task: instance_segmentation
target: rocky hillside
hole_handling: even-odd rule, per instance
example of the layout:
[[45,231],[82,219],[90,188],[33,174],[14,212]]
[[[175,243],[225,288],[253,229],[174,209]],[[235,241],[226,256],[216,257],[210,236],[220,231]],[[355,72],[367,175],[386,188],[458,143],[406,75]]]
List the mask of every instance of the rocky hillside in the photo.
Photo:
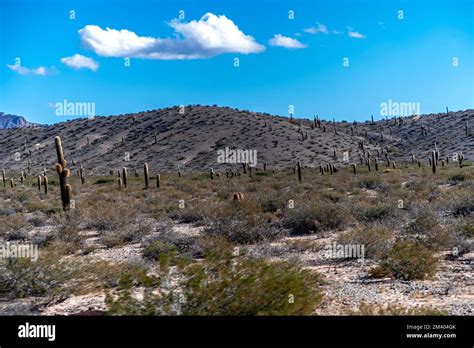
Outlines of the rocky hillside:
[[25,127],[27,127],[38,126],[35,124],[27,121],[23,116],[19,116],[10,114],[6,114],[2,112],[0,112],[0,129],[20,128]]
[[262,167],[265,161],[270,169],[293,166],[298,160],[305,166],[316,167],[329,161],[334,163],[360,162],[361,143],[372,157],[382,157],[385,150],[394,161],[410,161],[412,153],[422,160],[426,160],[436,141],[442,157],[452,156],[454,152],[463,152],[467,159],[474,160],[474,110],[461,111],[359,123],[324,121],[316,122],[312,119],[296,119],[223,107],[185,106],[183,113],[176,107],[123,115],[74,120],[43,127],[11,129],[0,130],[0,167],[18,170],[30,167],[38,171],[44,166],[51,167],[55,164],[54,136],[58,135],[62,138],[67,158],[72,159],[77,163],[81,162],[90,173],[104,174],[122,167],[139,168],[146,162],[156,171],[173,171],[178,163],[183,171],[214,168],[222,170],[229,167],[237,168],[241,166],[218,163],[218,150],[226,149],[257,150],[258,167]]

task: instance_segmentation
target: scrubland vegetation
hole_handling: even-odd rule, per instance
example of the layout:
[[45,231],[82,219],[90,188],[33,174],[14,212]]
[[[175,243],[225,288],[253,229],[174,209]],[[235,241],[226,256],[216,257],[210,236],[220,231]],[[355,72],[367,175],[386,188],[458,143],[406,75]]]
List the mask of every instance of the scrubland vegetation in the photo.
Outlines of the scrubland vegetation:
[[[253,174],[228,177],[222,172],[211,180],[208,172],[162,173],[159,189],[153,181],[146,190],[143,175],[129,176],[127,187],[119,187],[115,176],[86,176],[84,185],[74,174],[69,179],[74,207],[63,211],[57,174],[50,171],[48,194],[38,190],[36,177],[29,176],[13,187],[0,185],[0,238],[2,242],[34,243],[40,249],[37,262],[25,259],[0,259],[0,302],[16,303],[23,299],[37,300],[41,308],[47,308],[67,299],[83,296],[104,296],[96,311],[109,314],[254,315],[369,314],[377,315],[458,313],[446,304],[422,304],[386,303],[382,294],[370,304],[360,302],[330,310],[322,310],[338,295],[330,292],[333,277],[331,269],[357,269],[350,281],[360,284],[423,284],[427,288],[446,272],[446,265],[467,264],[463,257],[471,252],[474,224],[474,166],[466,161],[461,169],[455,164],[439,167],[435,175],[429,166],[399,165],[394,169],[381,166],[376,173],[360,165],[355,176],[349,166],[341,166],[334,175],[322,175],[318,169],[302,168],[302,182],[292,170],[256,170]],[[332,242],[365,246],[364,262],[355,266],[350,258],[330,258],[321,253]],[[235,191],[243,193],[243,201],[233,200]],[[89,308],[78,307],[71,312],[87,312]],[[150,167],[152,177],[157,173]]]

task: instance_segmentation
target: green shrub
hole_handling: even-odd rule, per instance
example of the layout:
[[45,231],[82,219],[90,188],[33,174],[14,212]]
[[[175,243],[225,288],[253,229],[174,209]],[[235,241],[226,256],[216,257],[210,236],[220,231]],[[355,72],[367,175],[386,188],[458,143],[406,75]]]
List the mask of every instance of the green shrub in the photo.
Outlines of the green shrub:
[[[0,267],[0,297],[15,298],[23,298],[33,296],[46,296],[54,293],[56,294],[64,290],[62,286],[67,279],[71,276],[72,270],[59,261],[58,257],[50,257],[40,256],[36,262],[28,258],[6,259],[4,267]],[[66,294],[65,290],[62,294]]]
[[456,182],[454,183],[458,182],[463,181],[467,178],[466,177],[463,173],[459,173],[454,175],[453,175],[447,179],[451,182]]
[[463,192],[453,197],[452,210],[453,215],[458,216],[469,216],[473,211],[474,213],[474,194],[471,193],[473,192]]
[[293,234],[298,235],[316,233],[329,230],[340,230],[345,227],[349,219],[348,214],[344,207],[331,203],[317,202],[313,202],[300,207],[296,207],[292,209],[287,209],[286,217],[284,223],[285,227],[290,228]]
[[142,254],[144,258],[156,261],[159,260],[161,255],[174,251],[176,251],[176,248],[172,245],[159,240],[157,240],[148,245],[143,249]]
[[393,205],[385,203],[380,202],[373,204],[363,202],[355,206],[355,211],[361,220],[365,222],[372,222],[385,219],[393,214],[395,209]]
[[94,184],[106,184],[110,183],[115,182],[116,179],[108,178],[100,178],[99,180],[98,178]]
[[362,188],[369,189],[373,190],[382,188],[383,186],[379,177],[373,176],[363,177],[359,182],[359,187]]
[[435,215],[430,211],[425,209],[418,214],[415,220],[408,225],[406,229],[407,233],[413,236],[415,242],[424,246],[431,250],[436,251],[442,250],[452,246],[452,238],[448,231],[439,224]]
[[433,307],[427,306],[418,307],[412,308],[407,308],[400,305],[395,304],[381,305],[361,303],[359,307],[356,311],[351,311],[347,314],[352,315],[377,316],[377,315],[386,316],[433,316],[448,315],[449,313],[445,311],[439,310]]
[[431,251],[424,247],[408,241],[397,241],[388,252],[387,256],[383,259],[379,265],[369,271],[372,277],[384,276],[388,275],[398,279],[407,280],[422,280],[432,276],[436,271],[437,260],[433,255]]
[[322,294],[319,288],[321,281],[320,277],[316,274],[306,270],[300,270],[293,265],[285,262],[270,263],[262,260],[244,259],[229,259],[209,261],[204,264],[196,264],[188,269],[189,278],[186,284],[186,302],[183,308],[183,314],[190,315],[309,315],[314,313],[316,307],[322,299]]
[[350,231],[339,236],[338,241],[337,239],[338,244],[357,244],[364,245],[364,257],[369,258],[378,259],[384,256],[388,252],[390,245],[390,241],[392,237],[392,232],[386,228],[380,225],[373,225],[367,226]]
[[284,235],[283,231],[275,225],[267,223],[262,216],[244,216],[240,214],[236,214],[234,218],[228,217],[217,217],[211,220],[208,220],[207,225],[203,232],[206,235],[212,237],[223,237],[232,243],[243,244],[251,244],[262,241],[272,241]]

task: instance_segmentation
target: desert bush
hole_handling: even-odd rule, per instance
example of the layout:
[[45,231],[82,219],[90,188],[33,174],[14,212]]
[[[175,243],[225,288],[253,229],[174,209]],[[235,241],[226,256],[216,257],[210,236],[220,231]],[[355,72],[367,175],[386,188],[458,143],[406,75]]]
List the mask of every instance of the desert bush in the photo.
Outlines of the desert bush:
[[[114,202],[110,197],[105,196],[101,197],[97,197],[94,201],[89,202],[90,206],[84,207],[84,213],[87,219],[87,228],[96,229],[99,231],[117,231],[125,228],[135,221],[136,217],[138,214],[139,208],[133,204],[128,204],[122,201],[118,202]],[[100,201],[102,197],[104,201]]]
[[208,260],[204,263],[195,264],[189,267],[186,273],[189,277],[186,283],[186,301],[183,307],[183,314],[188,315],[306,315],[313,314],[316,307],[322,299],[322,294],[319,288],[321,281],[319,276],[306,270],[300,270],[294,265],[284,262],[270,263],[262,260],[246,259],[228,259]]
[[298,235],[316,233],[323,231],[334,230],[340,230],[348,223],[349,219],[348,211],[341,205],[333,204],[322,202],[311,202],[300,207],[296,207],[292,209],[287,209],[284,223],[285,227],[290,228],[292,233]]
[[462,181],[464,181],[466,179],[466,175],[462,173],[458,173],[449,177],[448,181],[451,183],[456,183]]
[[417,215],[414,221],[411,222],[406,228],[406,233],[410,235],[416,243],[424,246],[433,251],[438,251],[452,246],[452,237],[448,231],[439,224],[435,215],[429,209],[422,209]]
[[96,180],[94,184],[104,184],[113,183],[117,180],[114,178],[100,178]]
[[376,176],[369,175],[369,176],[362,178],[359,182],[358,186],[361,188],[369,189],[374,190],[383,188],[383,185],[380,178]]
[[472,221],[462,221],[458,224],[458,228],[461,235],[466,237],[469,238],[474,238],[474,222]]
[[400,305],[394,304],[390,304],[384,305],[361,303],[358,308],[354,311],[349,311],[349,315],[377,316],[435,316],[446,315],[450,314],[446,311],[440,310],[430,306],[425,306],[408,308]]
[[75,209],[56,215],[54,219],[54,223],[56,228],[54,232],[54,239],[59,242],[64,244],[65,249],[67,253],[73,253],[77,251],[80,247],[81,241],[81,237],[79,233],[81,229],[81,225],[83,218],[81,213],[78,209]]
[[340,235],[337,241],[338,243],[343,245],[350,244],[357,244],[364,245],[364,257],[368,258],[379,259],[386,255],[389,249],[392,236],[392,232],[387,228],[381,225],[375,224],[376,225],[364,226]]
[[23,258],[7,259],[0,273],[0,297],[15,298],[22,298],[32,296],[46,296],[46,295],[59,292],[62,284],[71,276],[71,270],[64,266],[57,257],[44,256],[35,261],[28,258]]
[[215,237],[221,236],[227,239],[228,241],[239,244],[250,244],[262,241],[269,241],[274,240],[284,235],[284,233],[278,225],[272,224],[268,224],[262,220],[262,216],[250,216],[239,214],[232,217],[217,217],[206,222],[206,227],[203,232],[205,235]]
[[171,244],[158,240],[155,241],[148,245],[143,249],[142,254],[144,258],[156,261],[159,260],[161,255],[175,251],[176,251],[176,247]]
[[145,221],[140,221],[138,224],[132,223],[125,226],[115,231],[110,230],[102,232],[100,239],[106,246],[110,248],[124,245],[126,244],[141,241],[142,237],[150,233],[152,230],[151,226]]
[[458,216],[469,216],[474,210],[474,194],[471,192],[465,192],[465,191],[455,195],[452,199],[452,211],[453,215]]
[[397,241],[388,252],[386,256],[382,260],[379,265],[369,271],[370,275],[373,277],[387,276],[388,275],[398,279],[407,280],[421,280],[432,276],[436,271],[437,260],[433,255],[431,251],[424,247],[409,241]]
[[354,210],[361,221],[366,222],[373,222],[382,220],[393,215],[395,211],[395,207],[392,204],[380,202],[373,204],[366,202],[361,202],[354,207]]

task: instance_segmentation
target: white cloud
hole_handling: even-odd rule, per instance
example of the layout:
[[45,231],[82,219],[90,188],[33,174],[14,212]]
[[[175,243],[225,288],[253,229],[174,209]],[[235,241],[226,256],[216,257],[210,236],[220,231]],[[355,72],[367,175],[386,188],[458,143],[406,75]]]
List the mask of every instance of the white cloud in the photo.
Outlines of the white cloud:
[[47,75],[50,71],[44,67],[42,66],[35,68],[30,68],[24,67],[20,65],[14,65],[6,64],[9,69],[18,73],[21,75],[39,75],[43,76]]
[[305,48],[308,46],[295,39],[281,35],[282,34],[275,34],[273,38],[269,40],[269,44],[273,46],[286,47],[284,48],[296,49]]
[[361,39],[366,38],[366,35],[360,33],[352,30],[354,29],[350,27],[348,27],[348,36],[354,38]]
[[316,22],[317,23],[317,27],[312,27],[304,29],[303,31],[307,33],[314,34],[320,34],[318,33],[328,34],[330,33],[326,25]]
[[253,37],[245,34],[235,25],[233,21],[222,15],[217,16],[211,13],[206,13],[201,19],[185,23],[173,19],[168,25],[174,29],[175,38],[164,38],[142,37],[129,30],[117,30],[108,28],[104,30],[98,26],[88,25],[78,31],[84,47],[91,49],[100,56],[113,57],[132,57],[148,59],[159,59],[166,60],[207,58],[226,53],[239,53],[244,54],[259,53],[265,50],[264,46],[257,43]]
[[89,69],[93,71],[97,71],[99,67],[99,65],[96,61],[91,58],[78,54],[75,54],[75,55],[68,57],[61,58],[61,62],[67,66],[77,70],[83,68]]

